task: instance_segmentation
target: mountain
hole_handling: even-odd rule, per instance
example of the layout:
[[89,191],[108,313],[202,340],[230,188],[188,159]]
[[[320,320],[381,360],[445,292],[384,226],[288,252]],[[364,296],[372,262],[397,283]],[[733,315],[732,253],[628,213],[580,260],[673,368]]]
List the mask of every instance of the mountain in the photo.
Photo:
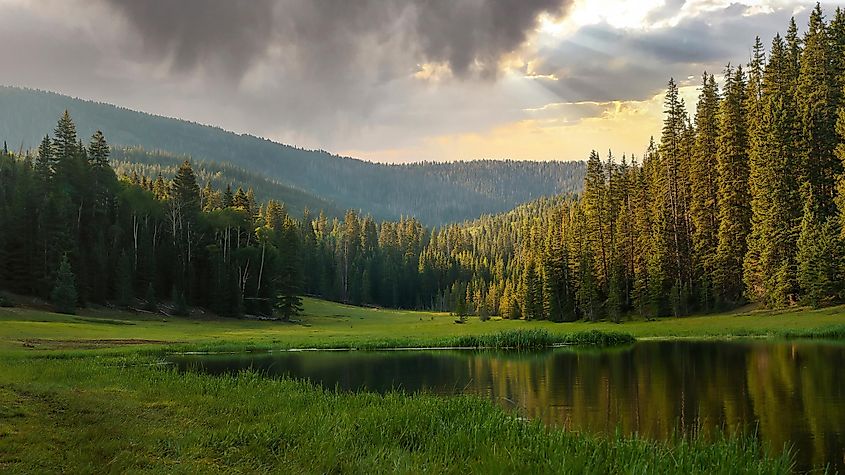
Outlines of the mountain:
[[[214,189],[225,190],[228,185],[232,185],[233,191],[239,187],[253,190],[258,201],[263,202],[272,199],[283,202],[294,216],[300,217],[306,208],[314,212],[321,210],[329,217],[342,217],[345,211],[333,203],[307,192],[288,185],[284,185],[263,175],[250,172],[229,164],[200,161],[193,161],[193,168],[201,185],[210,182]],[[153,179],[159,174],[168,179],[172,179],[180,165],[187,157],[163,151],[148,151],[139,147],[117,147],[112,150],[111,163],[117,174],[131,176],[133,172]]]
[[73,98],[55,93],[10,87],[0,87],[0,139],[8,141],[10,148],[35,148],[45,134],[52,130],[60,113],[69,110],[83,138],[100,128],[112,145],[163,151],[161,165],[172,166],[172,155],[184,155],[200,161],[227,164],[321,199],[340,209],[349,208],[363,211],[381,219],[395,219],[401,216],[414,216],[429,225],[438,225],[509,210],[521,203],[543,196],[580,191],[585,173],[585,163],[579,162],[477,161],[391,165],[373,163],[314,150],[307,150],[248,135],[239,135],[219,128],[135,111],[107,104]]

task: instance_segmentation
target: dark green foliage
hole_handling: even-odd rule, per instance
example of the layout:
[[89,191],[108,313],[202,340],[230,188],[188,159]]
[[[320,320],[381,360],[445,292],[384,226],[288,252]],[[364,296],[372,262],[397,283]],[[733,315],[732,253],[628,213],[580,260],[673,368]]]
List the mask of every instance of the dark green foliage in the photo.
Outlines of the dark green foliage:
[[148,311],[154,312],[158,312],[158,302],[156,294],[154,284],[150,283],[147,288],[145,296],[145,300],[144,309]]
[[109,161],[110,149],[103,134],[100,130],[97,130],[92,137],[90,145],[88,149],[88,158],[89,160],[95,168],[107,168],[109,165]]
[[186,159],[178,169],[171,184],[171,198],[185,213],[192,214],[196,214],[199,210],[200,192],[193,169],[189,161]]
[[709,310],[714,305],[711,299],[713,275],[716,263],[715,257],[718,244],[719,222],[718,218],[719,202],[718,186],[719,180],[714,151],[717,147],[719,102],[718,89],[714,76],[705,74],[695,118],[696,136],[695,147],[690,166],[690,219],[692,226],[692,239],[694,244],[693,259],[696,265],[694,278],[701,291],[702,299],[701,304],[702,310]]
[[625,296],[624,293],[624,289],[622,286],[622,278],[621,273],[618,268],[615,267],[612,272],[608,292],[608,297],[606,305],[609,318],[616,323],[620,323],[623,315],[623,308]]
[[118,305],[125,307],[130,307],[134,301],[133,277],[132,260],[128,254],[123,253],[118,260],[118,264],[115,287],[115,292]]
[[795,260],[799,224],[802,211],[799,191],[800,161],[798,150],[799,125],[796,119],[796,104],[793,93],[794,82],[788,73],[788,59],[786,46],[778,35],[773,42],[769,62],[765,70],[762,87],[761,112],[758,126],[752,133],[750,159],[750,179],[752,222],[744,264],[744,280],[747,298],[757,301],[762,301],[773,307],[781,307],[796,302],[798,293]]
[[284,320],[289,320],[302,312],[302,285],[300,240],[296,226],[291,221],[287,221],[282,227],[280,241],[280,258],[281,262],[279,275],[277,279],[278,297],[277,309]]
[[837,141],[835,130],[836,116],[841,91],[837,86],[837,77],[833,74],[835,70],[835,53],[821,7],[817,4],[811,13],[808,28],[803,40],[796,91],[798,116],[800,121],[801,133],[798,142],[802,160],[802,171],[804,200],[813,200],[822,221],[834,213],[835,185],[837,176],[842,170],[842,165],[834,154]]
[[179,316],[185,316],[189,315],[190,311],[185,297],[184,292],[179,291],[174,287],[172,294],[173,314]]
[[721,103],[717,156],[717,164],[719,179],[719,216],[718,244],[715,257],[716,261],[713,282],[718,302],[724,305],[734,305],[742,303],[744,296],[744,289],[742,281],[742,267],[747,248],[746,240],[750,231],[751,219],[749,188],[748,133],[746,120],[747,106],[746,76],[741,68],[732,69],[729,67],[726,71],[725,97]]
[[76,310],[78,296],[76,289],[75,278],[71,268],[70,262],[65,254],[62,259],[56,272],[55,283],[51,295],[51,301],[56,311],[60,313],[74,314]]
[[842,271],[843,249],[837,217],[833,217],[821,222],[817,211],[813,211],[813,203],[809,201],[805,207],[804,216],[798,241],[798,280],[804,300],[809,304],[815,307],[827,305],[842,298],[843,285],[845,278]]

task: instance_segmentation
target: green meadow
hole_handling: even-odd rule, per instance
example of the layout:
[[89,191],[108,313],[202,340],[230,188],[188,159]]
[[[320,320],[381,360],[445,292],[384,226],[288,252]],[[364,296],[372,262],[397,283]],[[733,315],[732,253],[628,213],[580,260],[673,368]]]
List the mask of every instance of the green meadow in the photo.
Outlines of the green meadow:
[[465,338],[516,330],[542,330],[560,336],[593,331],[624,333],[639,338],[715,338],[831,335],[835,337],[840,326],[845,324],[845,307],[780,311],[750,310],[711,315],[651,320],[637,319],[621,323],[597,322],[554,323],[546,321],[500,320],[481,321],[470,317],[465,324],[456,324],[454,317],[444,313],[393,310],[355,307],[314,299],[305,299],[305,313],[294,322],[225,319],[199,314],[188,317],[173,317],[160,314],[136,313],[103,308],[83,310],[77,315],[66,315],[30,308],[0,308],[0,350],[30,354],[34,350],[57,350],[132,347],[196,350],[322,348],[437,347],[458,344]]
[[[354,348],[518,345],[519,338],[550,343],[614,344],[627,342],[625,335],[647,338],[812,337],[836,338],[842,335],[845,307],[783,312],[751,311],[653,321],[552,323],[499,320],[480,321],[475,317],[460,325],[449,314],[360,308],[306,298],[304,315],[295,323],[224,319],[198,314],[185,318],[99,308],[81,311],[79,315],[63,315],[32,308],[0,308],[0,471],[12,473],[205,473],[260,472],[353,473],[375,472],[498,473],[788,473],[793,463],[789,453],[774,455],[751,435],[735,434],[713,438],[685,437],[659,442],[627,436],[603,437],[568,431],[517,418],[484,399],[399,393],[379,394],[334,392],[300,381],[272,379],[248,372],[226,377],[177,372],[159,358],[166,351],[307,348]],[[587,340],[588,335],[616,336],[605,340]]]

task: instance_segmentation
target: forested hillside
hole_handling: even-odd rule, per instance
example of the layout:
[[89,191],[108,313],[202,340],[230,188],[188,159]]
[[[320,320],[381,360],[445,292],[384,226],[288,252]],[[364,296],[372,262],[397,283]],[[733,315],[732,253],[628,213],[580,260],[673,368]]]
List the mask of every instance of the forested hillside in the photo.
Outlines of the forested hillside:
[[[222,190],[229,186],[242,187],[246,190],[252,190],[256,199],[262,202],[273,200],[283,202],[290,212],[300,216],[306,209],[316,212],[322,211],[329,216],[342,216],[344,211],[333,203],[296,188],[282,184],[265,176],[243,170],[226,163],[217,163],[192,160],[192,167],[200,184]],[[131,148],[113,148],[111,156],[112,166],[117,174],[137,179],[139,182],[148,177],[155,178],[160,174],[166,179],[173,179],[179,168],[188,157],[175,155],[160,151],[148,151],[138,147]]]
[[[174,155],[187,155],[196,160],[230,165],[312,194],[332,203],[339,208],[360,210],[381,219],[397,219],[402,216],[414,216],[429,226],[475,218],[483,214],[506,211],[524,202],[540,197],[580,190],[585,168],[583,162],[549,162],[477,161],[446,164],[429,163],[395,166],[371,163],[318,151],[305,150],[246,135],[239,135],[217,128],[133,111],[109,105],[76,99],[52,93],[0,86],[0,140],[6,140],[12,150],[35,148],[41,141],[43,131],[52,129],[56,118],[67,109],[73,116],[81,136],[87,137],[101,129],[113,145],[142,147],[147,150],[162,150]],[[168,166],[173,164],[168,160],[161,163]]]
[[800,35],[794,20],[783,37],[775,37],[768,52],[758,39],[749,65],[725,67],[721,89],[713,74],[704,73],[695,117],[688,114],[674,81],[668,82],[662,136],[642,157],[601,157],[595,152],[589,157],[584,193],[578,197],[536,201],[505,214],[429,231],[412,221],[379,224],[349,213],[342,222],[315,224],[319,243],[327,247],[322,264],[309,267],[309,290],[343,301],[450,309],[458,313],[563,321],[583,318],[619,320],[630,313],[649,316],[682,315],[735,307],[750,302],[777,308],[803,304],[821,306],[845,301],[845,237],[842,224],[845,217],[845,54],[845,13],[839,9],[829,23],[818,6],[812,13],[806,33]]
[[289,217],[284,206],[272,200],[259,207],[252,191],[212,191],[208,185],[202,191],[189,161],[183,161],[171,181],[158,177],[117,177],[110,163],[110,147],[101,131],[94,132],[88,145],[84,145],[68,112],[63,113],[52,135],[44,137],[35,155],[0,154],[0,288],[50,299],[58,311],[72,313],[79,304],[114,302],[122,306],[136,306],[140,295],[146,310],[158,311],[160,298],[170,301],[172,313],[187,314],[189,304],[209,308],[221,315],[272,314],[277,308],[285,318],[298,312],[301,288],[300,225]]
[[[803,36],[794,23],[766,49],[758,39],[749,65],[725,67],[721,87],[713,74],[704,73],[694,118],[688,114],[675,82],[668,82],[662,135],[641,157],[589,156],[583,193],[538,199],[506,213],[430,229],[411,216],[395,222],[348,210],[342,218],[319,215],[291,216],[282,203],[258,200],[253,189],[224,187],[225,181],[198,180],[190,163],[184,160],[170,181],[149,166],[123,169],[129,174],[115,177],[104,136],[96,132],[87,148],[82,145],[67,113],[34,154],[3,153],[0,162],[0,278],[4,288],[74,303],[115,299],[125,303],[146,292],[148,304],[162,294],[227,315],[280,312],[287,317],[296,313],[297,296],[306,293],[355,304],[448,310],[461,314],[564,321],[586,318],[619,320],[628,315],[665,316],[714,311],[754,302],[771,307],[832,304],[845,300],[845,74],[845,13],[839,10],[829,23],[817,7]],[[454,183],[472,183],[481,190],[503,186],[491,162],[472,162],[453,167],[433,164],[389,167],[393,173],[449,175]],[[512,162],[502,164],[522,180],[540,180],[543,168]]]

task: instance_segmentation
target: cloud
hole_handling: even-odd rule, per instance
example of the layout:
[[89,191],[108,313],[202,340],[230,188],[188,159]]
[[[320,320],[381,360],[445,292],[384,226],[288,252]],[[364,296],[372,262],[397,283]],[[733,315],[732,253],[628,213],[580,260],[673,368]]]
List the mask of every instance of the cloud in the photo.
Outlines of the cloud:
[[[791,0],[705,0],[635,2],[580,0],[253,0],[238,2],[227,0],[39,0],[0,0],[0,16],[6,20],[0,34],[0,83],[41,88],[250,133],[301,146],[350,153],[377,160],[447,159],[492,156],[519,158],[544,157],[579,158],[591,147],[636,151],[647,137],[634,138],[633,130],[659,128],[659,114],[616,114],[660,94],[670,76],[692,85],[703,70],[718,73],[726,63],[747,61],[755,33],[767,42],[776,31],[785,29],[790,13],[808,3]],[[615,129],[624,140],[611,137],[604,119],[610,114],[632,121],[631,127]],[[545,137],[535,143],[512,143],[489,134],[523,140]],[[588,125],[607,131],[604,135],[587,130]],[[495,155],[492,144],[501,145],[501,154]],[[567,140],[552,139],[557,132]]]
[[445,97],[477,96],[465,91],[484,89],[479,83],[493,84],[502,78],[501,60],[522,46],[533,32],[540,16],[564,16],[571,0],[326,0],[258,0],[243,2],[224,0],[146,1],[122,0],[98,0],[108,11],[108,19],[124,26],[125,34],[114,41],[122,47],[102,54],[106,61],[124,60],[123,73],[132,77],[155,71],[158,85],[167,84],[188,94],[205,94],[216,108],[227,110],[225,117],[212,121],[232,129],[231,123],[249,123],[237,128],[304,146],[334,149],[357,145],[374,130],[385,129],[384,123],[391,124],[393,139],[401,143],[408,131],[398,131],[399,126],[418,131],[437,129],[449,119],[436,120],[407,108],[439,103]]
[[175,71],[191,71],[209,60],[235,76],[241,74],[265,48],[274,28],[274,2],[270,0],[251,0],[247,2],[236,2],[224,0],[182,0],[174,2],[167,0],[105,0],[106,4],[122,15],[127,23],[134,27],[144,50],[151,58],[164,62]]
[[[719,73],[729,61],[735,64],[748,62],[755,35],[759,35],[766,43],[778,31],[785,31],[793,8],[772,8],[763,10],[736,2],[727,6],[698,2],[667,2],[663,8],[652,12],[642,28],[617,28],[603,22],[582,27],[578,31],[554,44],[543,47],[537,52],[536,73],[556,77],[556,81],[545,81],[544,85],[563,102],[589,101],[640,100],[648,98],[665,85],[670,77],[682,80],[690,76],[698,76],[704,71]],[[666,18],[677,18],[666,24]],[[680,13],[685,7],[688,11]]]
[[[245,2],[233,2],[229,0],[153,0],[141,2],[133,0],[102,0],[120,14],[137,33],[149,57],[165,62],[176,72],[192,70],[211,62],[228,74],[239,78],[257,61],[273,57],[273,52],[282,52],[288,68],[299,68],[327,73],[354,69],[350,63],[368,59],[387,60],[373,49],[400,44],[405,57],[390,57],[405,66],[426,62],[447,64],[456,77],[475,76],[494,77],[498,72],[498,61],[501,56],[519,47],[533,28],[540,14],[562,15],[570,0],[466,0],[459,2],[448,0],[331,0],[316,2],[305,0],[252,0]],[[389,74],[395,73],[394,68],[387,67]],[[368,65],[383,68],[384,64]]]

